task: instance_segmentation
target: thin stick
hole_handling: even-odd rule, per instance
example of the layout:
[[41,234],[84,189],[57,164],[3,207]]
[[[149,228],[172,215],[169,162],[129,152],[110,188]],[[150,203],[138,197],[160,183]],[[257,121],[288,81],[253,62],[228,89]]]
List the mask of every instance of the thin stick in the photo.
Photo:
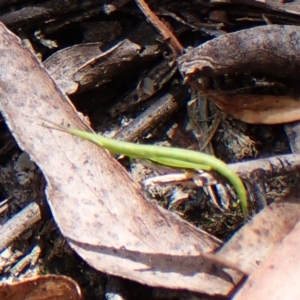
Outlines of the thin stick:
[[151,10],[144,0],[135,0],[138,6],[144,14],[146,17],[151,23],[159,32],[163,37],[165,41],[167,41],[175,57],[182,55],[184,51],[184,47],[181,45],[177,39],[164,23],[160,21],[160,20]]

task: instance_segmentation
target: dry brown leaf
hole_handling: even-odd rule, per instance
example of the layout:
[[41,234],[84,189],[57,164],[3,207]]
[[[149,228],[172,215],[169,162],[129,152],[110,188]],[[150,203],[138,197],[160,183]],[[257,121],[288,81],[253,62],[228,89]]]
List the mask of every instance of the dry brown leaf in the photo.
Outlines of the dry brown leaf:
[[299,240],[300,232],[300,222],[295,227],[277,246],[270,254],[262,266],[249,277],[242,289],[233,299],[239,300],[266,299],[279,300],[283,299],[294,300],[300,299],[300,287],[299,283],[300,265],[300,238]]
[[42,170],[47,181],[47,190],[48,202],[55,220],[64,236],[75,251],[92,266],[100,271],[124,277],[150,285],[184,289],[211,294],[226,294],[234,286],[230,276],[220,268],[201,257],[201,253],[211,251],[220,245],[219,241],[182,220],[177,216],[146,201],[141,195],[140,186],[133,182],[127,173],[106,151],[92,144],[65,133],[40,126],[43,118],[58,124],[62,122],[83,130],[89,130],[88,126],[82,122],[67,98],[58,88],[48,74],[31,53],[22,46],[19,39],[1,25],[0,30],[0,62],[1,66],[0,81],[1,94],[0,109],[9,127],[21,148],[26,151]]
[[9,283],[4,283],[0,284],[0,299],[4,300],[63,300],[67,299],[78,300],[82,299],[80,289],[77,283],[68,277],[64,276],[50,275],[43,276],[39,276],[23,280],[19,282]]
[[184,78],[188,81],[196,77],[207,77],[226,74],[245,73],[257,73],[262,75],[299,80],[300,56],[300,29],[298,26],[276,25],[265,25],[222,35],[201,45],[196,48],[192,49],[182,56],[177,59],[179,69]]
[[300,119],[300,102],[298,98],[290,96],[257,95],[245,94],[234,94],[230,95],[213,95],[211,99],[221,110],[239,120],[252,124],[282,124],[296,121]]
[[[268,256],[273,249],[289,234],[294,227],[300,220],[300,198],[298,194],[296,195],[292,195],[267,207],[258,214],[240,230],[223,246],[217,254],[229,260],[236,265],[247,274],[250,274],[256,270]],[[273,299],[272,297],[268,299]]]

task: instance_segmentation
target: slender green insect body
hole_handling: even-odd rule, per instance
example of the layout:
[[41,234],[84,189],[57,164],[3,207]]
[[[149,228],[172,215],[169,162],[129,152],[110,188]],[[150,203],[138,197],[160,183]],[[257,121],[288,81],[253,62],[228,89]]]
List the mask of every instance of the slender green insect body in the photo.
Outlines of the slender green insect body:
[[43,126],[69,133],[73,135],[92,142],[116,154],[120,154],[135,158],[150,160],[163,165],[185,169],[204,170],[208,171],[213,170],[217,172],[227,179],[232,184],[236,191],[240,201],[245,220],[248,218],[247,198],[246,191],[243,183],[237,174],[232,170],[222,161],[211,155],[195,151],[178,148],[149,145],[142,145],[121,141],[96,134],[87,132],[80,130],[67,128],[48,121],[46,121],[54,126],[50,126],[44,125]]
[[[191,163],[186,161],[183,162],[183,161],[178,160],[167,157],[156,157],[155,162],[162,165],[171,166],[176,168],[187,169],[201,170],[210,171],[213,169],[209,166],[202,164]],[[147,159],[150,160],[152,159]]]
[[117,140],[109,138],[96,134],[74,129],[63,128],[63,130],[81,138],[92,142],[116,154],[120,154],[135,158],[146,159],[168,166],[189,169],[194,169],[213,170],[219,173],[227,179],[232,184],[236,191],[239,198],[245,219],[248,217],[247,198],[246,191],[243,183],[237,174],[227,166],[227,164],[211,155],[191,150],[151,145],[141,145]]

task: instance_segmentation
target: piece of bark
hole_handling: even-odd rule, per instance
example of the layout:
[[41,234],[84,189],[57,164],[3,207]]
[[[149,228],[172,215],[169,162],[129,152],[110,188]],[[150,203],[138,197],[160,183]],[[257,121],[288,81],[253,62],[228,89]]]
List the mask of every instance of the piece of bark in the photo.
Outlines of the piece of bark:
[[160,52],[154,47],[146,47],[142,50],[141,46],[133,43],[126,39],[104,52],[100,51],[100,43],[92,44],[74,46],[57,52],[45,61],[45,66],[56,81],[67,94],[72,94],[76,92],[80,92],[97,87],[109,82],[120,74],[137,69],[139,64],[144,63],[158,56]]
[[29,229],[37,222],[41,220],[41,210],[38,204],[33,202],[29,204],[22,210],[17,214],[16,214],[9,220],[0,227],[0,234],[1,238],[0,243],[0,251],[1,251],[14,241],[18,237],[23,233]]
[[46,69],[48,70],[52,77],[60,87],[67,95],[72,94],[76,92],[81,82],[76,82],[73,77],[76,72],[89,61],[93,60],[103,53],[101,50],[102,43],[90,43],[88,44],[81,44],[66,48],[62,50],[56,52],[45,61],[43,63]]

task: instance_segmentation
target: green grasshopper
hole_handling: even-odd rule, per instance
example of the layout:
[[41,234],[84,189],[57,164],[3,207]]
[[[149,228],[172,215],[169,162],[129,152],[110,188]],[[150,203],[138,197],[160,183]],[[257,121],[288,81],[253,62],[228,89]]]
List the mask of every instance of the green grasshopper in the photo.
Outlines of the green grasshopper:
[[134,158],[149,160],[159,164],[177,168],[210,171],[212,170],[217,172],[227,179],[232,184],[236,191],[240,201],[245,221],[248,217],[247,198],[246,191],[243,183],[237,174],[227,166],[227,164],[211,155],[195,151],[178,148],[149,145],[143,145],[121,141],[96,134],[87,132],[80,130],[68,128],[58,125],[49,121],[45,121],[51,124],[51,126],[43,124],[43,126],[48,128],[62,131],[92,142],[99,146],[104,148],[115,154],[119,154]]

